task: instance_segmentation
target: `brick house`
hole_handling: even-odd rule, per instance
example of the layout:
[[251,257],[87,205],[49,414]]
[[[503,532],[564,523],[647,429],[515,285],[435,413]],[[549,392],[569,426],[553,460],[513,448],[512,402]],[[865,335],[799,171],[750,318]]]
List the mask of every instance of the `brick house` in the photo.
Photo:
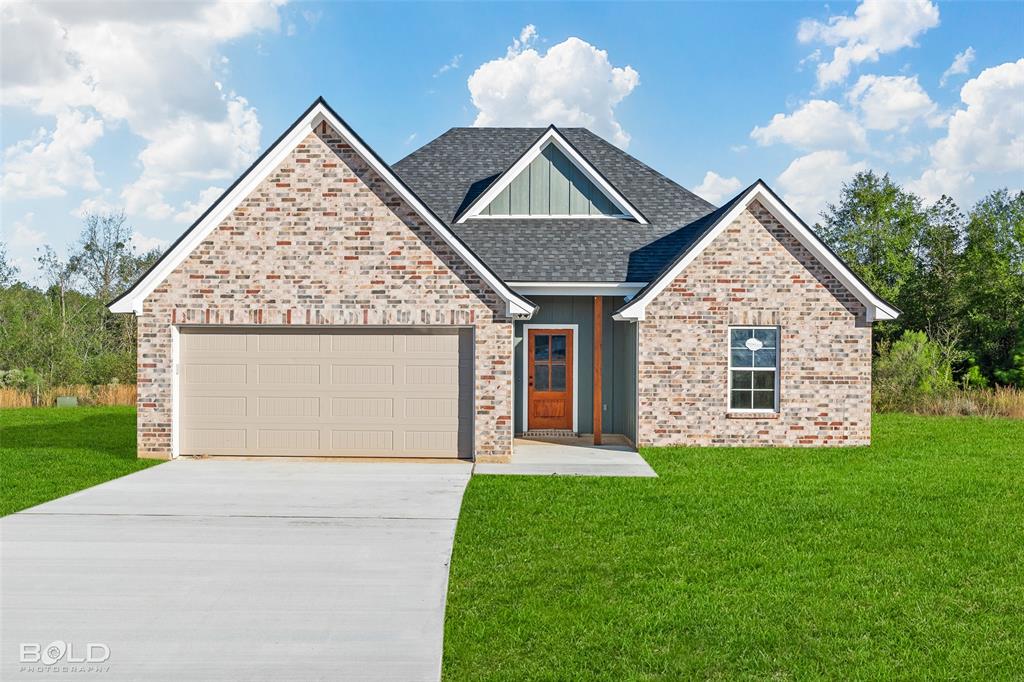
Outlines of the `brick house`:
[[870,442],[871,323],[900,313],[861,282],[761,180],[717,208],[585,129],[455,128],[389,166],[320,98],[172,246],[110,309],[136,315],[138,327],[138,445],[140,458],[211,454],[448,457],[504,462],[512,456],[514,435],[579,434],[623,439],[635,445],[852,445]]

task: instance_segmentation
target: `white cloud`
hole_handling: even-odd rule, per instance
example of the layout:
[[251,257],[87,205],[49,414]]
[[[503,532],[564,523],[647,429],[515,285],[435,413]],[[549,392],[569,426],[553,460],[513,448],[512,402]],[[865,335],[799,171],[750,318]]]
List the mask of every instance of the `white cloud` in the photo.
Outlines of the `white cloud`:
[[919,84],[917,77],[865,75],[860,77],[856,83],[847,93],[848,100],[862,111],[864,125],[870,130],[889,130],[905,128],[917,120],[924,118],[932,125],[941,124],[941,119],[936,116],[937,106]]
[[918,36],[939,24],[939,11],[937,6],[928,0],[906,0],[899,2],[888,0],[863,0],[852,16],[846,15],[831,16],[825,22],[809,19],[802,20],[798,32],[798,40],[804,43],[819,42],[834,48],[831,60],[819,63],[817,70],[818,85],[822,88],[844,81],[854,66],[864,62],[876,62],[882,54],[892,53],[906,47],[913,47]]
[[766,126],[753,128],[749,136],[762,146],[777,143],[784,143],[805,150],[840,147],[850,147],[863,148],[866,144],[866,133],[856,118],[834,101],[826,100],[811,100],[790,115],[776,114]]
[[454,56],[445,64],[440,67],[432,76],[436,78],[445,73],[451,70],[458,69],[460,66],[463,55],[461,53]]
[[243,98],[222,89],[220,82],[228,65],[219,50],[225,43],[246,35],[279,28],[279,0],[245,3],[225,0],[182,3],[127,3],[107,1],[84,3],[7,3],[1,11],[5,38],[2,45],[4,106],[24,106],[37,114],[59,116],[67,110],[93,111],[110,127],[126,124],[129,131],[146,143],[140,156],[142,174],[125,193],[126,200],[139,194],[139,187],[150,192],[151,207],[136,199],[126,208],[133,213],[145,206],[144,215],[169,215],[162,193],[179,189],[196,179],[220,179],[238,174],[258,152],[260,128],[255,110]]
[[963,106],[950,116],[946,134],[930,148],[931,164],[913,185],[914,189],[928,198],[934,198],[943,193],[957,195],[962,187],[973,183],[975,172],[1010,173],[1024,173],[1024,58],[1014,62],[1009,62],[983,70],[977,77],[968,81],[961,90],[960,95]]
[[182,208],[174,217],[175,222],[186,224],[191,224],[217,200],[224,191],[224,188],[216,186],[211,186],[201,191],[199,195],[195,201],[186,202]]
[[4,150],[3,196],[9,198],[55,197],[65,195],[67,190],[80,188],[94,190],[99,188],[92,157],[86,152],[103,134],[103,122],[78,111],[63,111],[56,116],[56,128],[51,132],[41,128],[30,138],[17,142]]
[[131,242],[136,251],[141,253],[145,253],[153,249],[157,248],[162,250],[165,249],[169,242],[164,239],[144,235],[134,230],[131,236]]
[[78,206],[70,211],[71,215],[78,218],[83,218],[89,214],[106,214],[118,211],[117,207],[102,197],[91,197],[82,200]]
[[965,74],[969,72],[969,68],[975,57],[975,50],[971,47],[967,47],[965,50],[957,54],[951,64],[943,73],[940,79],[940,87],[944,87],[951,76]]
[[610,63],[607,52],[573,36],[553,46],[543,56],[533,46],[538,35],[533,25],[527,25],[502,57],[482,64],[467,80],[473,104],[478,108],[474,126],[545,126],[550,124],[587,127],[622,147],[627,147],[630,138],[615,116],[615,108],[639,83],[639,74],[631,66],[615,67]]
[[714,172],[709,170],[707,171],[701,184],[694,188],[694,193],[712,203],[717,204],[726,197],[730,197],[743,187],[742,181],[735,177],[723,177]]
[[45,243],[45,234],[42,232],[31,227],[34,217],[34,213],[30,212],[24,215],[22,219],[14,222],[11,228],[10,234],[6,236],[6,241],[11,248],[17,250],[30,250],[42,245]]
[[776,183],[785,201],[809,224],[813,224],[827,205],[838,198],[842,183],[851,179],[854,174],[867,169],[867,165],[861,161],[852,162],[845,151],[829,150],[820,150],[795,159],[777,178]]
[[962,196],[964,190],[974,185],[974,177],[966,171],[955,169],[931,167],[924,170],[920,177],[905,183],[908,189],[931,203],[944,195]]
[[324,16],[322,10],[317,10],[315,11],[306,9],[301,12],[302,19],[303,18],[310,28],[314,28]]
[[149,145],[138,155],[144,169],[139,178],[121,192],[129,214],[142,214],[153,219],[164,219],[175,210],[164,201],[164,192],[179,189],[194,180],[209,181],[230,180],[254,158],[258,155],[260,126],[255,110],[250,107],[245,99],[234,95],[226,95],[224,99],[227,110],[225,119],[209,121],[196,116],[182,115],[151,136]]

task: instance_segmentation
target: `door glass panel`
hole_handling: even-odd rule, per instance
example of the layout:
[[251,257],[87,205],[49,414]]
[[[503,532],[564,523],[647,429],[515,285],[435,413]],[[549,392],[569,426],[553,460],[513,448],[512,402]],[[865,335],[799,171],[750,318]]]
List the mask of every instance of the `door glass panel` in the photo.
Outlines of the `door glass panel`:
[[535,375],[534,388],[538,391],[545,391],[549,390],[549,369],[547,365],[537,365],[535,368]]
[[563,363],[559,365],[552,365],[551,370],[551,391],[566,391],[566,367]]
[[549,335],[534,335],[534,356],[535,360],[547,360],[549,356]]
[[565,335],[551,335],[551,356],[553,361],[564,361],[566,358],[567,339]]

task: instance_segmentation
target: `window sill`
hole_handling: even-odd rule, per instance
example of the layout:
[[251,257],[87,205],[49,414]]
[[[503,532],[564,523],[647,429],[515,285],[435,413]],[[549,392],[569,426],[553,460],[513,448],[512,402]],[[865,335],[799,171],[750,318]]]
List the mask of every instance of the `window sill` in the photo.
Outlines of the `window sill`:
[[733,412],[731,411],[726,414],[726,419],[744,419],[767,420],[780,419],[780,412],[770,411],[759,412],[755,411],[747,412]]

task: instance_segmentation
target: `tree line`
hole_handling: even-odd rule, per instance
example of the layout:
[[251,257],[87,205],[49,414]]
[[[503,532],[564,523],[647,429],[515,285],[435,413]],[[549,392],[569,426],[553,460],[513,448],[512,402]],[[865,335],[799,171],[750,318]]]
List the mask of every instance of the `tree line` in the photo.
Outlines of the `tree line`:
[[43,246],[35,259],[41,274],[41,287],[23,281],[17,268],[11,264],[4,245],[0,243],[0,386],[35,389],[61,385],[82,384],[134,383],[136,379],[136,326],[132,316],[111,314],[105,305],[124,290],[160,256],[159,249],[141,253],[131,244],[132,229],[123,212],[86,215],[79,240],[71,245],[66,256],[61,256],[49,245]]
[[[874,331],[876,359],[906,336],[908,346],[926,339],[929,353],[936,353],[953,380],[965,386],[982,387],[993,384],[1024,387],[1024,192],[993,191],[964,212],[951,197],[943,196],[931,205],[885,176],[865,170],[843,185],[838,203],[828,206],[815,230],[873,290],[903,311],[898,320],[876,323]],[[917,332],[919,336],[909,337],[906,332]]]
[[[838,203],[829,206],[814,228],[874,291],[902,310],[899,320],[875,323],[876,366],[886,361],[897,373],[923,356],[937,357],[948,379],[966,386],[1009,385],[1024,387],[1024,192],[994,191],[965,211],[946,195],[930,205],[886,176],[869,171],[859,173],[843,186]],[[22,281],[0,242],[0,384],[20,387],[135,382],[136,325],[131,315],[113,315],[105,305],[132,284],[160,255],[158,250],[139,252],[131,242],[132,229],[123,213],[86,215],[81,236],[62,258],[48,245],[36,257],[43,279],[41,286]],[[908,339],[895,356],[891,349],[903,339]]]

